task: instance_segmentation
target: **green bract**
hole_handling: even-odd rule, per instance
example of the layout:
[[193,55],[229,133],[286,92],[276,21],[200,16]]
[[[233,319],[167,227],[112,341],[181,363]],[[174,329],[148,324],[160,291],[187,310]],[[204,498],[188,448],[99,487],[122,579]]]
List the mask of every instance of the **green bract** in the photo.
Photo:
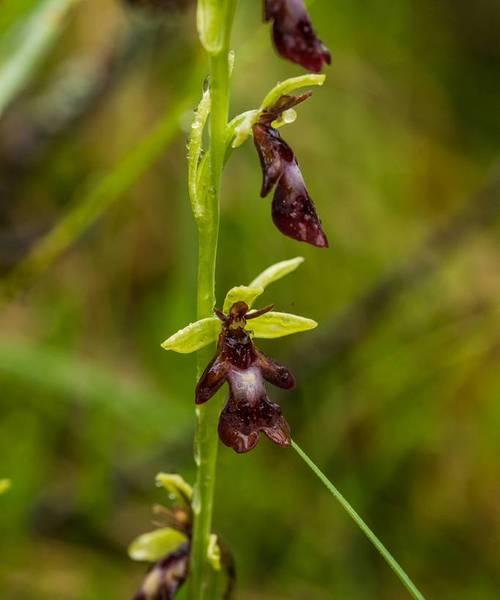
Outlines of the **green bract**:
[[189,540],[186,535],[172,528],[166,527],[138,536],[131,544],[128,550],[130,558],[137,561],[144,561],[155,562],[167,555],[177,550],[180,546]]
[[218,539],[216,534],[210,534],[209,543],[207,553],[208,560],[210,564],[215,571],[221,571],[221,552],[220,547],[218,543]]
[[222,48],[222,42],[219,24],[220,23],[223,0],[199,0],[197,7],[197,25],[200,41],[209,54],[216,54],[220,52]]
[[165,488],[169,495],[169,497],[174,503],[186,506],[190,506],[192,500],[193,492],[192,488],[180,475],[176,474],[159,473],[156,477],[156,482],[157,486]]
[[[238,286],[230,289],[226,295],[223,307],[224,313],[228,313],[234,302],[243,301],[250,307],[263,292],[267,286],[292,272],[305,260],[301,256],[293,259],[279,262],[269,267],[260,274],[247,286]],[[163,342],[162,347],[167,350],[172,350],[179,353],[191,353],[216,341],[221,331],[221,323],[217,317],[209,317],[197,321],[180,330]],[[253,319],[250,328],[255,338],[277,338],[300,332],[306,331],[317,327],[317,323],[310,319],[292,314],[277,312],[269,312]]]

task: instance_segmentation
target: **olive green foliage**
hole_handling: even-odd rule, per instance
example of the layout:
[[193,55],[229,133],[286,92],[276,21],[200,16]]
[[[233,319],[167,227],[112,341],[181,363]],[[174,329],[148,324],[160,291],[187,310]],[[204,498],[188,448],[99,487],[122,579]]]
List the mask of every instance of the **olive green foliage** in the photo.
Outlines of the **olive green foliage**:
[[[270,341],[258,340],[259,348],[291,367],[298,382],[296,391],[277,395],[296,441],[310,454],[380,537],[428,598],[497,600],[500,581],[498,482],[500,447],[500,369],[499,190],[477,197],[497,159],[500,134],[500,9],[497,2],[458,3],[448,0],[353,3],[345,0],[317,0],[309,6],[318,30],[334,55],[326,86],[318,87],[283,134],[294,149],[332,246],[325,252],[280,236],[271,222],[269,200],[259,198],[261,170],[251,140],[230,154],[223,182],[217,300],[220,309],[228,288],[247,283],[270,264],[301,254],[307,260],[293,275],[276,282],[258,298],[255,309],[272,303],[279,312],[311,316],[321,325],[308,333]],[[195,321],[196,231],[189,204],[186,141],[193,110],[207,66],[200,58],[194,9],[180,10],[157,26],[113,1],[87,0],[75,4],[51,45],[0,120],[0,284],[36,240],[88,196],[100,179],[112,173],[116,194],[105,211],[96,210],[64,251],[16,289],[0,308],[0,476],[13,484],[0,498],[0,595],[2,599],[75,600],[131,598],[144,575],[145,565],[128,560],[128,543],[151,527],[151,505],[165,500],[165,490],[151,485],[158,471],[180,473],[192,485],[195,472],[192,457],[195,369],[192,358],[161,350],[164,337]],[[220,447],[213,531],[234,551],[241,600],[402,599],[401,583],[294,453],[264,442],[244,457]],[[232,116],[257,108],[276,82],[302,73],[274,55],[258,2],[241,2],[236,15]],[[58,134],[53,120],[36,149],[29,145],[34,125],[56,101],[69,110],[60,91],[64,72],[87,82],[85,68],[107,58],[134,27],[145,35],[105,90]],[[150,166],[124,181],[114,172],[171,109],[178,114],[176,135],[163,137],[164,151],[150,153]],[[0,3],[0,36],[37,3],[12,0]],[[492,200],[497,204],[480,223],[455,217]]]

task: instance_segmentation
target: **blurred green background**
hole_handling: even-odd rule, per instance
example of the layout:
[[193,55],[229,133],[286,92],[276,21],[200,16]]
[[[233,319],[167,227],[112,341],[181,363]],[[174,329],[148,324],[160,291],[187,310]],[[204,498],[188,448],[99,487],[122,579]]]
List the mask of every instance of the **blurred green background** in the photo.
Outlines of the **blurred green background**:
[[[294,149],[332,245],[327,252],[299,244],[278,234],[270,220],[270,200],[259,199],[261,170],[251,141],[234,153],[225,172],[218,274],[219,303],[227,287],[247,282],[272,262],[303,254],[306,265],[268,291],[262,301],[319,320],[317,331],[260,344],[268,354],[292,367],[299,382],[296,392],[271,394],[281,402],[295,436],[374,528],[429,599],[496,600],[500,597],[500,247],[500,181],[498,173],[500,130],[500,4],[494,1],[412,0],[359,2],[315,0],[310,10],[319,33],[334,55],[327,82],[300,110],[297,122],[282,132]],[[0,498],[0,595],[2,599],[75,600],[131,598],[146,568],[127,559],[126,547],[134,536],[151,528],[151,504],[165,500],[153,481],[158,470],[179,472],[192,482],[194,358],[162,352],[159,342],[195,317],[196,238],[186,191],[186,132],[207,68],[196,37],[192,2],[174,2],[164,15],[125,8],[117,0],[76,1],[43,59],[31,68],[21,89],[0,118],[0,285],[10,289],[0,308],[0,476],[12,479],[12,488]],[[240,599],[245,600],[395,600],[407,597],[398,580],[298,457],[263,440],[254,452],[240,457],[221,446],[217,482],[215,528],[235,552]],[[272,85],[303,71],[275,56],[258,1],[240,0],[233,41],[236,57],[231,114],[256,107]],[[19,278],[15,266],[68,211],[90,199],[103,213],[50,265],[39,264]],[[8,63],[31,37],[22,28],[40,3],[33,0],[5,0],[0,5],[0,36],[11,48],[0,53],[0,85]],[[133,171],[144,158],[139,144],[163,118],[170,133],[159,142],[158,160],[145,159],[140,178]],[[105,203],[115,192],[116,202],[105,211]]]

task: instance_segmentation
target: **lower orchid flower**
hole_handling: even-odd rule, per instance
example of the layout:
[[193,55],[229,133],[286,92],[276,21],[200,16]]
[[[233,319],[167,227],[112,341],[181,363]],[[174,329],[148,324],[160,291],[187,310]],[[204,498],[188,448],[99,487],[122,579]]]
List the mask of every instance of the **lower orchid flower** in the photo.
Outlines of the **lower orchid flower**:
[[[289,425],[283,416],[279,405],[271,401],[267,394],[265,381],[283,389],[292,389],[295,384],[294,377],[286,367],[275,362],[260,351],[253,342],[253,338],[275,338],[311,329],[317,326],[316,321],[291,314],[274,312],[270,306],[260,310],[250,310],[252,304],[263,292],[265,287],[295,269],[304,259],[298,258],[273,265],[256,278],[250,285],[232,288],[226,296],[223,311],[215,310],[216,316],[199,320],[176,333],[164,342],[163,348],[183,353],[194,351],[218,340],[217,354],[204,371],[196,387],[195,400],[198,405],[207,402],[227,381],[229,388],[229,396],[220,416],[218,430],[221,441],[239,453],[247,452],[255,447],[262,433],[275,443],[283,447],[289,446],[291,442]],[[247,329],[247,323],[252,320],[251,330]]]
[[[157,486],[165,488],[172,504],[171,508],[155,505],[154,510],[155,516],[165,521],[165,526],[137,537],[129,546],[129,555],[133,560],[150,562],[152,564],[133,600],[172,600],[186,581],[189,573],[193,518],[192,501],[193,491],[190,485],[179,475],[161,473],[156,476]],[[224,599],[229,598],[234,582],[234,570],[233,559],[227,548],[220,543],[216,535],[211,534],[208,558],[214,571],[221,571],[223,566],[227,579],[227,587]]]

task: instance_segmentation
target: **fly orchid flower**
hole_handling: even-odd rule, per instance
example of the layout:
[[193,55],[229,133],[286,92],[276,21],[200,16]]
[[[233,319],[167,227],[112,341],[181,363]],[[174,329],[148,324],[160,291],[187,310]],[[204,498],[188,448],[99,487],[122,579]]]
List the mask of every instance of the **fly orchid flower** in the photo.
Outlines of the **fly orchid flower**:
[[276,363],[258,350],[253,343],[250,332],[246,328],[248,320],[257,318],[271,311],[272,306],[250,313],[245,301],[237,301],[231,307],[228,315],[216,310],[217,317],[222,321],[222,330],[219,336],[217,354],[207,367],[196,386],[196,403],[201,404],[210,399],[227,380],[229,387],[229,397],[220,417],[218,429],[220,439],[227,446],[239,453],[247,452],[255,447],[262,432],[275,443],[283,447],[290,446],[290,429],[278,405],[269,400],[264,383],[265,380],[280,388],[289,389],[295,387],[295,380],[287,368]]
[[[227,293],[222,311],[215,310],[216,316],[203,319],[189,325],[169,338],[161,345],[166,349],[183,353],[195,351],[218,340],[217,354],[207,367],[196,387],[195,400],[197,404],[202,404],[211,398],[226,381],[229,386],[229,397],[220,416],[218,431],[222,442],[239,453],[247,452],[256,446],[262,432],[278,445],[285,447],[290,445],[290,430],[279,406],[268,398],[265,386],[265,381],[284,389],[291,389],[295,384],[293,376],[287,368],[275,362],[257,349],[252,338],[275,338],[315,328],[318,324],[313,320],[295,315],[273,311],[271,306],[255,311],[250,310],[253,303],[264,291],[265,287],[294,270],[304,261],[300,257],[279,263],[268,268],[248,285],[233,288]],[[246,328],[248,320],[252,320],[251,331]]]
[[277,128],[272,125],[281,119],[283,114],[310,97],[311,92],[296,96],[282,95],[275,104],[260,112],[258,119],[253,126],[253,138],[260,160],[263,173],[263,182],[261,190],[261,197],[265,197],[276,187],[272,204],[272,216],[274,224],[283,234],[296,240],[308,243],[321,248],[328,247],[328,240],[323,230],[313,202],[308,193],[304,180],[294,153],[290,147],[282,138]]
[[313,72],[320,72],[324,64],[331,64],[331,55],[327,48],[317,36],[314,30],[303,0],[264,0],[264,15],[265,21],[272,21],[274,43],[278,52],[282,57],[302,66],[306,69]]
[[[132,600],[172,600],[176,594],[185,582],[188,576],[191,544],[193,513],[191,504],[193,492],[191,486],[179,475],[160,473],[156,479],[158,486],[163,487],[168,493],[172,503],[172,508],[168,509],[161,506],[155,506],[155,515],[159,516],[166,522],[167,526],[139,536],[132,543],[129,548],[129,554],[132,559],[139,561],[147,561],[153,563],[145,577],[139,590]],[[216,571],[221,570],[221,552],[216,536],[212,534],[209,550],[209,562]],[[229,556],[225,550],[225,556]]]

